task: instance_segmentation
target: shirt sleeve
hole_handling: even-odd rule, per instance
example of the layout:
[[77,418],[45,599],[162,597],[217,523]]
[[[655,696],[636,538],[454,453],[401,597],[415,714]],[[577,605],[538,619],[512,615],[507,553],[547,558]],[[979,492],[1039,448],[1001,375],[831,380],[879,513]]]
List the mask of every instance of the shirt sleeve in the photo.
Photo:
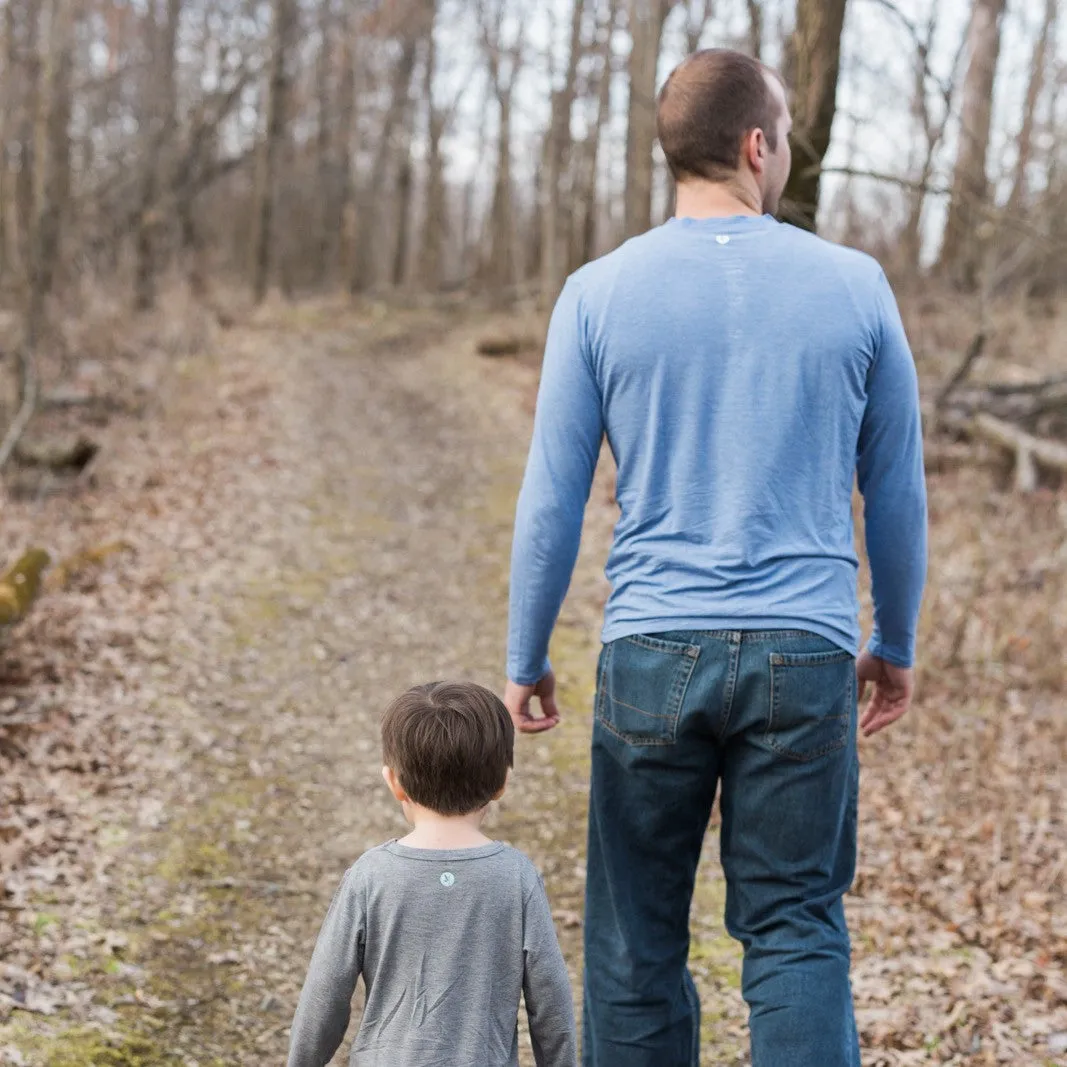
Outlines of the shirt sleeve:
[[355,868],[349,870],[335,894],[320,931],[290,1032],[288,1067],[326,1067],[342,1043],[350,1018],[351,1002],[362,967],[365,941],[365,914]]
[[509,679],[519,684],[534,684],[549,671],[548,652],[549,639],[572,576],[580,542],[582,523],[603,436],[601,398],[589,358],[579,285],[571,277],[557,301],[548,332],[531,445],[517,507],[511,561],[507,671]]
[[914,662],[916,634],[927,565],[927,507],[918,385],[916,370],[895,300],[883,273],[879,278],[877,294],[880,330],[879,343],[867,377],[867,401],[859,436],[857,462],[858,486],[863,497],[867,552],[871,568],[875,622],[868,648],[872,654],[900,667],[910,667]]
[[558,941],[542,880],[537,876],[536,884],[528,894],[524,904],[524,968],[523,991],[536,1067],[577,1067],[577,1036],[570,980]]

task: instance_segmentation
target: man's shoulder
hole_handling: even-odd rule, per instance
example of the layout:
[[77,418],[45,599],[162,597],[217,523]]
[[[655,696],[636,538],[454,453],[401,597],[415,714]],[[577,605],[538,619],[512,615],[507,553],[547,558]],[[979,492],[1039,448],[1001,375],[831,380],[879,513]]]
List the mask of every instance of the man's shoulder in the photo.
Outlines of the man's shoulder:
[[779,228],[780,237],[792,244],[794,251],[802,263],[809,264],[813,262],[835,267],[849,277],[857,280],[874,282],[882,274],[882,267],[872,255],[855,248],[840,244],[796,226],[782,224]]
[[594,291],[602,284],[609,283],[636,262],[648,267],[650,258],[663,248],[664,227],[656,227],[644,233],[628,239],[615,248],[586,263],[573,272],[568,279],[568,284],[575,285],[584,292]]

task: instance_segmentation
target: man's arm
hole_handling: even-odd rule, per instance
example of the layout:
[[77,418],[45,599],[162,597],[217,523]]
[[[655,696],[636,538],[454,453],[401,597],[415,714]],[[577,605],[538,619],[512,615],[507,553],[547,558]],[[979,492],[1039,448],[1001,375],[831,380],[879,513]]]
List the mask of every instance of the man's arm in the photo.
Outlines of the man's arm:
[[507,670],[509,681],[530,691],[551,672],[547,655],[550,636],[571,578],[579,547],[582,523],[603,436],[600,394],[590,362],[579,285],[571,278],[556,304],[549,328],[530,451],[517,509],[512,549]]
[[910,696],[910,682],[897,673],[909,670],[914,662],[916,634],[926,571],[927,545],[927,509],[918,384],[914,363],[895,300],[883,274],[878,283],[880,338],[867,378],[867,403],[860,431],[857,460],[858,485],[864,499],[866,542],[872,577],[875,625],[860,672],[876,685],[875,700],[879,694],[879,677],[871,670],[870,658],[887,665],[879,671],[889,687],[908,691],[898,693],[896,715],[887,707],[877,728],[904,713]]
[[365,937],[364,916],[354,870],[350,869],[335,894],[317,941],[290,1032],[288,1067],[326,1067],[343,1041],[350,1017],[352,996],[362,968]]
[[575,1067],[577,1056],[577,1039],[571,987],[566,965],[560,949],[543,883],[539,879],[524,904],[524,968],[523,991],[536,1067]]

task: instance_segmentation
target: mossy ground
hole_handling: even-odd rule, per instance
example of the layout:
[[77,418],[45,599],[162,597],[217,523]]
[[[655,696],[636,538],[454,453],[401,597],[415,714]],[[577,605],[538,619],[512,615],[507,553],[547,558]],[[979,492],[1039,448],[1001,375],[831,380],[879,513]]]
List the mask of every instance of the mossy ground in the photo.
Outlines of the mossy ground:
[[[128,818],[101,830],[99,848],[115,855],[111,897],[91,920],[123,934],[122,952],[70,960],[68,972],[97,990],[96,1003],[111,1010],[106,1022],[17,1016],[0,1026],[0,1047],[13,1044],[33,1067],[192,1067],[217,1067],[281,1061],[289,1019],[319,923],[343,869],[364,849],[403,830],[378,776],[377,716],[388,697],[411,682],[456,674],[500,685],[511,525],[527,434],[514,431],[533,380],[528,368],[501,364],[488,376],[460,335],[435,347],[404,347],[428,333],[425,317],[379,329],[386,316],[354,319],[331,309],[295,308],[233,335],[232,346],[252,352],[272,391],[260,437],[248,442],[248,460],[266,458],[260,473],[204,490],[214,510],[183,519],[220,528],[215,560],[174,556],[168,580],[193,616],[171,651],[161,689],[144,711],[159,719],[168,769],[148,786],[167,812],[159,828],[146,830]],[[490,832],[528,851],[543,870],[577,993],[580,986],[581,928],[590,727],[600,607],[602,554],[612,519],[604,513],[594,522],[552,650],[565,715],[561,727],[545,738],[521,738],[513,784],[491,820]],[[700,873],[691,960],[704,1003],[705,1062],[736,1062],[742,1055],[737,1023],[736,950],[721,928],[722,885],[711,855]],[[227,383],[229,357],[216,352],[178,366],[172,415],[204,456],[213,457],[220,441],[196,421]],[[74,921],[43,898],[35,904],[42,930]],[[212,582],[198,585],[197,568],[211,568]]]

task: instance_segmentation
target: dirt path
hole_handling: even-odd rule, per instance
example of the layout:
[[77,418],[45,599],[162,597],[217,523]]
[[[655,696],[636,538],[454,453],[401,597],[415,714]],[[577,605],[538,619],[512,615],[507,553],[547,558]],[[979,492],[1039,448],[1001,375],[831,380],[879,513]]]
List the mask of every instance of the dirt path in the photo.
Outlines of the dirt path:
[[[23,834],[47,857],[51,818],[64,824],[49,857],[25,865],[0,888],[0,1062],[14,1067],[224,1067],[284,1062],[287,1029],[317,929],[341,873],[366,848],[404,831],[379,777],[378,719],[385,702],[414,681],[454,676],[501,684],[511,522],[528,439],[536,371],[513,362],[486,362],[473,355],[474,329],[427,313],[359,314],[323,304],[268,310],[206,351],[174,362],[159,416],[115,443],[107,493],[127,527],[111,514],[93,536],[125,534],[133,558],[104,567],[95,585],[57,597],[52,610],[66,612],[90,637],[69,678],[56,676],[53,697],[83,733],[103,722],[120,757],[99,772],[59,752],[47,787],[66,807],[36,819]],[[992,676],[980,686],[962,672],[925,678],[922,707],[890,739],[866,744],[860,873],[851,906],[855,986],[868,1067],[911,1067],[922,1063],[1052,1065],[1067,1051],[1067,933],[1061,925],[1063,739],[1056,696],[1037,690],[1025,699]],[[587,754],[598,625],[606,586],[601,573],[615,515],[605,470],[592,491],[580,562],[552,645],[566,715],[562,727],[543,739],[520,739],[513,783],[489,831],[527,851],[543,870],[576,991],[579,987]],[[738,991],[738,952],[722,931],[722,884],[710,833],[694,908],[691,962],[704,1006],[704,1064],[746,1063],[743,1007]],[[1063,540],[1055,504],[1040,501],[1019,518],[1050,552]],[[951,569],[935,570],[930,598],[940,618],[951,604]],[[944,509],[975,494],[964,482],[934,485]],[[71,825],[95,827],[90,846],[73,855]],[[953,539],[943,516],[934,515],[935,542]],[[1009,584],[999,617],[1019,618]],[[109,716],[79,713],[93,699]]]
[[[144,697],[156,722],[149,793],[102,816],[112,822],[101,835],[100,890],[58,921],[92,931],[88,947],[68,967],[84,994],[56,1018],[17,1015],[0,1029],[0,1050],[29,1064],[260,1064],[284,1059],[288,1024],[317,928],[341,872],[365,849],[404,830],[380,780],[376,721],[386,700],[415,681],[455,676],[500,685],[511,521],[529,430],[530,369],[479,363],[461,329],[437,344],[440,323],[410,320],[415,333],[391,337],[382,326],[322,308],[274,314],[229,337],[222,357],[191,360],[167,417],[192,456],[204,456],[202,512],[172,544],[170,598],[177,629]],[[598,556],[611,527],[605,507],[595,517],[556,650],[568,722],[548,739],[520,744],[515,780],[489,831],[529,851],[544,872],[577,990],[589,705],[601,587]],[[696,962],[710,986],[730,984],[715,920]],[[205,415],[218,397],[246,412],[240,425]],[[713,1010],[708,1027],[737,1050],[736,1026],[724,1029]]]

